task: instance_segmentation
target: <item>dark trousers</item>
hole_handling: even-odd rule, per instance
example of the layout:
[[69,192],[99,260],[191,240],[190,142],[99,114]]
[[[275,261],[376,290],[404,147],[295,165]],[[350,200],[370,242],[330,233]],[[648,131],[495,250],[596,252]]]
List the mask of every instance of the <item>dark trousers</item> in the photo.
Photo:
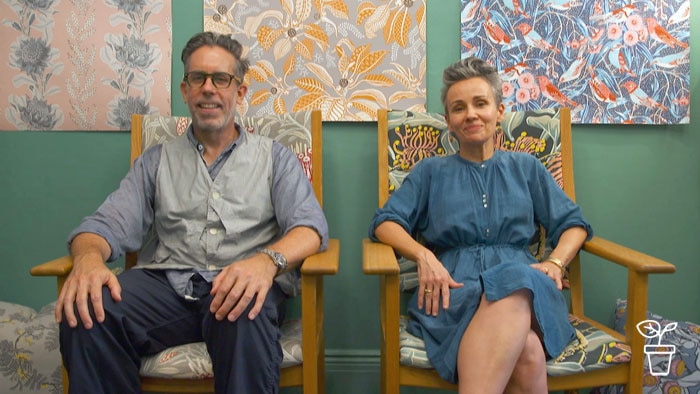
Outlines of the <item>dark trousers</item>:
[[106,318],[103,323],[97,323],[92,310],[93,328],[87,331],[80,322],[75,329],[62,322],[60,326],[60,346],[64,364],[69,374],[69,393],[113,393],[117,394],[140,393],[139,370],[142,356],[155,353],[180,344],[205,341],[212,360],[216,393],[277,393],[282,356],[279,327],[283,319],[285,297],[277,284],[269,291],[261,313],[252,321],[246,317],[255,300],[235,322],[217,321],[209,311],[211,285],[196,275],[195,294],[201,297],[196,301],[188,301],[175,293],[163,272],[153,270],[131,269],[118,276],[122,291],[122,302],[114,302],[105,286],[102,295]]

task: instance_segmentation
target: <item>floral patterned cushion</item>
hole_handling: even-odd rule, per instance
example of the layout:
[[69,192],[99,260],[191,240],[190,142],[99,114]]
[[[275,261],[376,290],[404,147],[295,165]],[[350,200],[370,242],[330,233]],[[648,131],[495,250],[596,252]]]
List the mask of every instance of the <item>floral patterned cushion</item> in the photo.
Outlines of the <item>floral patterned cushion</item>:
[[[0,301],[0,393],[42,393],[57,394],[62,393],[61,364],[58,340],[58,327],[54,318],[54,303],[47,305],[38,312],[30,307]],[[141,375],[151,377],[204,378],[213,376],[211,361],[204,342],[173,347],[151,356],[142,358]],[[302,364],[301,333],[301,319],[289,319],[282,324],[280,342],[283,352],[282,368]]]
[[569,319],[576,331],[577,338],[571,341],[560,355],[547,362],[547,373],[552,376],[558,376],[591,371],[605,368],[617,364],[629,362],[631,357],[630,346],[605,332],[570,314]]
[[[312,154],[311,111],[301,111],[291,113],[266,115],[258,117],[243,117],[238,119],[238,123],[249,132],[263,135],[276,140],[296,154],[310,181],[312,175],[311,160]],[[166,141],[185,133],[191,122],[191,118],[187,117],[152,115],[143,115],[142,126],[142,151],[149,147]]]
[[[443,115],[435,113],[422,113],[407,111],[388,111],[388,156],[389,192],[391,193],[399,188],[410,171],[422,158],[455,154],[459,151],[458,141],[450,135]],[[559,185],[563,186],[561,167],[560,117],[558,109],[542,109],[534,111],[526,111],[506,112],[495,137],[496,147],[501,150],[525,152],[536,156],[550,172]],[[410,291],[416,287],[418,282],[415,262],[400,257],[400,287],[402,291]],[[533,255],[540,259],[548,254],[551,249],[545,242],[544,231],[540,226],[530,245]]]
[[[570,320],[577,333],[577,338],[570,343],[559,356],[547,362],[547,373],[552,376],[558,376],[600,369],[616,364],[629,361],[630,357],[629,346],[604,332],[571,315]],[[408,317],[402,316],[400,322],[400,364],[426,369],[434,368],[427,357],[423,340],[407,332]]]
[[[679,322],[667,319],[651,312],[647,312],[647,319],[658,322],[660,327],[676,327],[663,334],[660,342],[675,351],[670,355],[648,354],[645,361],[643,380],[643,393],[648,394],[683,393],[695,394],[700,393],[700,325],[689,322]],[[615,329],[623,334],[626,321],[627,300],[617,299],[615,318]],[[595,389],[592,393],[597,394],[622,394],[624,391],[622,386],[608,386]],[[646,345],[659,344],[659,338],[647,338]]]
[[[204,342],[198,342],[169,348],[159,353],[143,358],[140,375],[146,377],[173,378],[208,378],[213,377],[212,364]],[[281,367],[284,368],[302,363],[301,332],[301,319],[291,319],[284,322],[281,327],[282,335],[280,342],[283,352],[283,359]]]
[[58,326],[55,322],[54,313],[54,302],[37,311],[29,307],[0,301],[0,393],[47,393],[58,394],[62,392],[61,373],[61,362],[58,341]]

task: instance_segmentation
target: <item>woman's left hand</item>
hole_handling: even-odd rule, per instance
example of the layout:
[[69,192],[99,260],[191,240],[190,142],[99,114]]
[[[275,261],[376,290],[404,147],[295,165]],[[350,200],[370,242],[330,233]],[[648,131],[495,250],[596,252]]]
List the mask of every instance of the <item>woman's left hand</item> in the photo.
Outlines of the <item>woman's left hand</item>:
[[557,265],[549,261],[545,261],[540,263],[531,264],[531,267],[542,272],[555,282],[556,285],[559,290],[563,290],[563,273],[561,269]]

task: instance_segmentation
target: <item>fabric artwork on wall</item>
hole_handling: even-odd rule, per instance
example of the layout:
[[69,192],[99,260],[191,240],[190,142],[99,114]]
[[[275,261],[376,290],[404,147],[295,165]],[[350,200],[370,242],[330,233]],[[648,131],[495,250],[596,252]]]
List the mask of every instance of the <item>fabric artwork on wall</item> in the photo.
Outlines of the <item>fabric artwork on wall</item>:
[[6,60],[0,64],[0,130],[54,130],[91,131],[129,130],[132,113],[170,113],[170,101],[172,22],[170,0],[1,0],[0,5],[0,35],[0,51]]
[[426,65],[426,0],[395,1],[377,0],[204,0],[204,30],[230,34],[244,45],[244,53],[251,61],[251,68],[246,78],[250,89],[240,113],[251,116],[319,109],[324,121],[375,121],[378,108],[400,108],[425,113],[426,93],[425,81]]
[[528,110],[559,105],[572,108],[572,122],[594,124],[689,124],[690,105],[689,28],[690,0],[608,0],[553,0],[549,1],[517,0],[461,0],[461,57],[478,56],[491,62],[500,70],[504,83],[504,102],[509,110]]

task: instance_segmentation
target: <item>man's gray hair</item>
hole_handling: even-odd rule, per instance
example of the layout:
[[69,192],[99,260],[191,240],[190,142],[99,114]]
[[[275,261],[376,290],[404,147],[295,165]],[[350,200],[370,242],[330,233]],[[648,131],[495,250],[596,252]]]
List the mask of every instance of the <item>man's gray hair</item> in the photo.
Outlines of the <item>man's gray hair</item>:
[[240,81],[242,81],[250,66],[248,59],[242,57],[242,45],[236,40],[227,35],[208,31],[199,33],[190,38],[182,51],[181,58],[186,72],[188,72],[188,62],[193,52],[204,46],[215,46],[223,48],[234,56],[236,63],[233,73]]

